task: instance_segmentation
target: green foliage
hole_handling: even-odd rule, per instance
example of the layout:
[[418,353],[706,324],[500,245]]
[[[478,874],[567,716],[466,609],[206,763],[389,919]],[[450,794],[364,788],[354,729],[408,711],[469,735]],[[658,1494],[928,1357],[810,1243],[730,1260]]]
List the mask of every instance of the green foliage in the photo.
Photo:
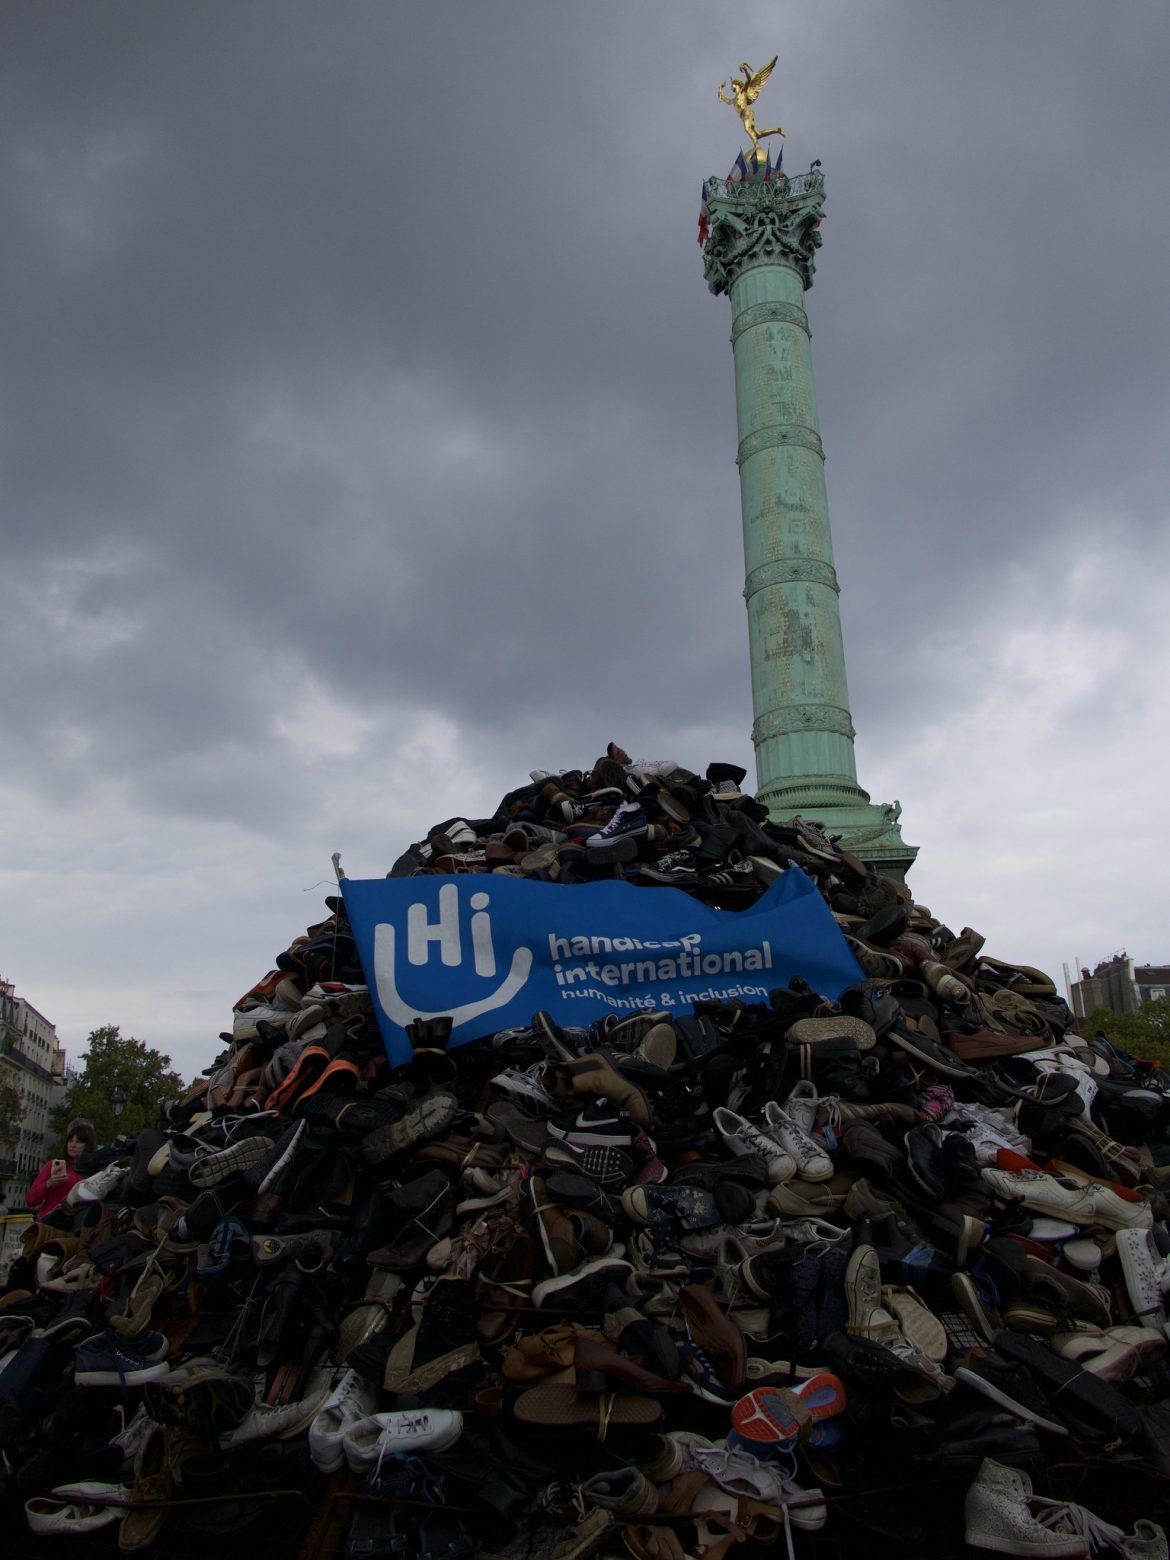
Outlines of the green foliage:
[[67,1121],[80,1115],[93,1121],[99,1143],[110,1143],[115,1135],[114,1116],[109,1096],[116,1081],[123,1083],[128,1096],[119,1126],[120,1132],[131,1137],[144,1127],[158,1125],[160,1105],[179,1097],[185,1091],[182,1079],[171,1069],[171,1059],[133,1037],[122,1039],[119,1027],[110,1025],[93,1030],[85,1042],[87,1049],[83,1071],[70,1088],[62,1105],[52,1113],[53,1128],[63,1136]]
[[8,1079],[4,1078],[0,1080],[0,1149],[8,1148],[16,1144],[19,1136],[23,1110],[20,1090]]
[[1136,1013],[1118,1015],[1101,1009],[1095,1010],[1086,1018],[1081,1026],[1084,1034],[1090,1037],[1099,1030],[1115,1045],[1137,1058],[1170,1065],[1170,1000],[1144,1001]]

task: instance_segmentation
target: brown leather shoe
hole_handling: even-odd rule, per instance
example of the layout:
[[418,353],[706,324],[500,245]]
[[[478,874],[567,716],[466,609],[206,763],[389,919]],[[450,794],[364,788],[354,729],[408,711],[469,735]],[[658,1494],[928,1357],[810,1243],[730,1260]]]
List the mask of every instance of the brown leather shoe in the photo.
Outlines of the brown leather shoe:
[[611,1105],[628,1113],[636,1124],[648,1130],[652,1124],[652,1115],[649,1104],[641,1089],[622,1075],[604,1053],[595,1051],[572,1062],[559,1064],[556,1069],[556,1079],[559,1086],[571,1096],[589,1096],[606,1097]]
[[530,1305],[537,1264],[537,1245],[525,1232],[518,1232],[504,1250],[486,1256],[480,1264],[477,1287],[480,1311],[476,1335],[482,1348],[491,1349],[504,1343],[516,1329],[519,1313]]
[[576,1337],[573,1356],[578,1391],[605,1393],[615,1391],[614,1382],[620,1382],[631,1390],[658,1396],[667,1393],[689,1393],[689,1387],[682,1381],[672,1381],[647,1370],[629,1357],[622,1354],[596,1335],[582,1332]]
[[713,1281],[702,1285],[690,1285],[679,1288],[679,1299],[682,1313],[692,1340],[703,1350],[723,1385],[733,1391],[741,1391],[744,1386],[746,1371],[746,1352],[744,1336],[737,1326],[729,1320],[715,1299]]
[[569,1273],[583,1261],[605,1254],[612,1243],[612,1232],[602,1221],[581,1210],[559,1205],[549,1197],[542,1178],[534,1175],[524,1185],[533,1217],[533,1227],[539,1239],[552,1272],[557,1275]]
[[575,1349],[579,1338],[598,1340],[600,1335],[585,1329],[576,1323],[566,1322],[545,1329],[537,1334],[523,1337],[506,1351],[500,1368],[502,1374],[510,1381],[528,1383],[573,1366]]

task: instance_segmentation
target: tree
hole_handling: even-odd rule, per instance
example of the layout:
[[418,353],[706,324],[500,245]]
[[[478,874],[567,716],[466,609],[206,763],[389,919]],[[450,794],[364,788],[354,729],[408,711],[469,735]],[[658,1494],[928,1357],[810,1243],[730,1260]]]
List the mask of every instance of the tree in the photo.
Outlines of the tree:
[[110,1094],[115,1082],[121,1082],[127,1091],[127,1100],[117,1130],[132,1137],[145,1126],[158,1126],[160,1106],[183,1095],[184,1082],[172,1069],[171,1059],[133,1037],[122,1039],[118,1025],[109,1025],[93,1030],[87,1038],[84,1069],[69,1089],[63,1103],[53,1111],[53,1126],[62,1135],[69,1120],[80,1115],[93,1122],[99,1143],[111,1143],[116,1134]]
[[8,1078],[0,1078],[0,1151],[16,1144],[19,1138],[23,1113],[23,1103],[20,1091]]
[[1082,1029],[1087,1037],[1101,1030],[1109,1041],[1136,1058],[1170,1064],[1170,1000],[1144,1001],[1136,1013],[1117,1014],[1101,1009],[1094,1010],[1083,1022]]

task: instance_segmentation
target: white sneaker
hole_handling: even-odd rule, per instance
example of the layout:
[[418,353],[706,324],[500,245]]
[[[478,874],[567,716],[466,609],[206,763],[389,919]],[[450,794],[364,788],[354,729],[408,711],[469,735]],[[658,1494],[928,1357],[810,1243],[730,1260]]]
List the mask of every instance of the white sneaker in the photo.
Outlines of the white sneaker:
[[1008,1171],[985,1167],[981,1171],[981,1178],[1004,1200],[1019,1199],[1028,1210],[1061,1219],[1077,1225],[1097,1225],[1116,1230],[1128,1228],[1148,1229],[1153,1222],[1152,1211],[1148,1203],[1131,1201],[1119,1196],[1109,1188],[1097,1182],[1083,1184],[1037,1171]]
[[792,1527],[803,1531],[819,1531],[827,1522],[827,1509],[821,1490],[801,1488],[795,1481],[796,1462],[791,1453],[785,1458],[778,1454],[764,1461],[744,1451],[717,1445],[709,1450],[696,1448],[692,1455],[698,1467],[728,1493],[743,1495],[785,1508]]
[[[490,1086],[501,1091],[513,1102],[521,1106],[525,1113],[541,1118],[561,1110],[562,1106],[552,1094],[538,1081],[533,1070],[509,1068],[490,1079]],[[540,1069],[546,1065],[538,1062],[535,1068]]]
[[784,1221],[784,1235],[787,1243],[805,1245],[818,1243],[830,1248],[849,1248],[853,1241],[852,1229],[838,1226],[818,1216],[809,1216],[802,1218]]
[[1055,1560],[1082,1560],[1087,1551],[1086,1539],[1076,1534],[1055,1532],[1041,1521],[1031,1508],[1034,1500],[1030,1478],[1026,1473],[985,1458],[965,1500],[966,1542],[970,1546],[1013,1555],[1045,1556]]
[[70,1189],[66,1199],[69,1204],[102,1202],[113,1195],[129,1172],[129,1165],[123,1162],[108,1165],[83,1181],[75,1183]]
[[815,1131],[820,1100],[816,1085],[809,1080],[801,1080],[795,1085],[784,1104],[784,1109],[787,1114],[810,1138]]
[[412,1455],[441,1450],[453,1444],[462,1433],[462,1413],[451,1410],[426,1409],[422,1410],[401,1410],[378,1413],[353,1423],[343,1432],[342,1441],[345,1456],[352,1470],[361,1471],[369,1468],[386,1456]]
[[1090,1554],[1095,1555],[1106,1549],[1112,1550],[1123,1560],[1167,1560],[1168,1550],[1165,1532],[1159,1525],[1147,1519],[1137,1520],[1133,1534],[1126,1534],[1124,1530],[1098,1517],[1082,1505],[1032,1496],[1028,1507],[1044,1526],[1054,1533],[1076,1537],[1086,1545]]
[[1166,1259],[1158,1258],[1150,1243],[1147,1231],[1139,1228],[1118,1230],[1115,1240],[1126,1288],[1136,1319],[1144,1326],[1170,1336],[1166,1303],[1167,1280],[1170,1270]]
[[689,1256],[710,1260],[725,1261],[729,1266],[782,1245],[785,1239],[785,1230],[779,1218],[768,1217],[737,1225],[721,1225],[685,1234],[679,1240],[680,1249]]
[[35,1497],[25,1504],[26,1519],[31,1532],[40,1535],[56,1535],[70,1537],[99,1530],[121,1520],[125,1508],[119,1505],[100,1505],[47,1497]]
[[712,1119],[726,1146],[734,1155],[742,1157],[752,1154],[761,1154],[765,1157],[769,1182],[774,1186],[790,1179],[797,1173],[797,1160],[769,1135],[729,1108],[721,1106],[715,1109]]
[[228,1438],[221,1438],[221,1444],[230,1450],[253,1441],[268,1439],[289,1439],[308,1427],[332,1391],[333,1377],[330,1371],[318,1370],[313,1373],[304,1396],[300,1400],[284,1405],[274,1406],[256,1402]]
[[941,1123],[942,1127],[964,1134],[974,1149],[979,1166],[995,1167],[1000,1148],[1029,1156],[1032,1149],[1031,1141],[1014,1129],[1002,1113],[982,1110],[966,1105],[952,1107],[943,1117]]
[[795,1159],[799,1178],[809,1181],[823,1181],[831,1178],[835,1169],[832,1159],[794,1119],[774,1101],[769,1101],[765,1106],[764,1114],[767,1133],[781,1148]]
[[311,1459],[319,1470],[328,1473],[339,1471],[345,1464],[343,1438],[345,1433],[353,1424],[372,1415],[378,1406],[379,1392],[355,1370],[349,1369],[342,1377],[333,1391],[320,1408],[309,1429],[308,1443]]

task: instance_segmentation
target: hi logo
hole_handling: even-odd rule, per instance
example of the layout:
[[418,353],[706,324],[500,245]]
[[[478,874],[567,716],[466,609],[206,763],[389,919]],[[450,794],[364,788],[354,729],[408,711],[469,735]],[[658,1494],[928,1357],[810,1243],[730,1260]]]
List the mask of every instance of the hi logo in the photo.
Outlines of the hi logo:
[[[495,979],[497,971],[487,892],[473,892],[468,902],[471,913],[466,936],[460,918],[459,889],[455,883],[445,883],[438,892],[438,920],[430,921],[427,903],[415,901],[406,908],[405,967],[400,969],[396,926],[380,921],[374,931],[375,982],[380,1003],[392,1022],[402,1027],[415,1020],[451,1016],[454,1029],[511,1002],[527,983],[534,957],[528,947],[516,947],[505,979],[485,995],[462,1003],[429,1010],[417,1008],[401,995],[400,982],[412,966],[421,969],[429,965],[433,975],[436,951],[439,965],[449,970],[456,990],[467,991],[469,974],[475,977],[471,990],[482,981]],[[470,951],[470,970],[465,958]]]

